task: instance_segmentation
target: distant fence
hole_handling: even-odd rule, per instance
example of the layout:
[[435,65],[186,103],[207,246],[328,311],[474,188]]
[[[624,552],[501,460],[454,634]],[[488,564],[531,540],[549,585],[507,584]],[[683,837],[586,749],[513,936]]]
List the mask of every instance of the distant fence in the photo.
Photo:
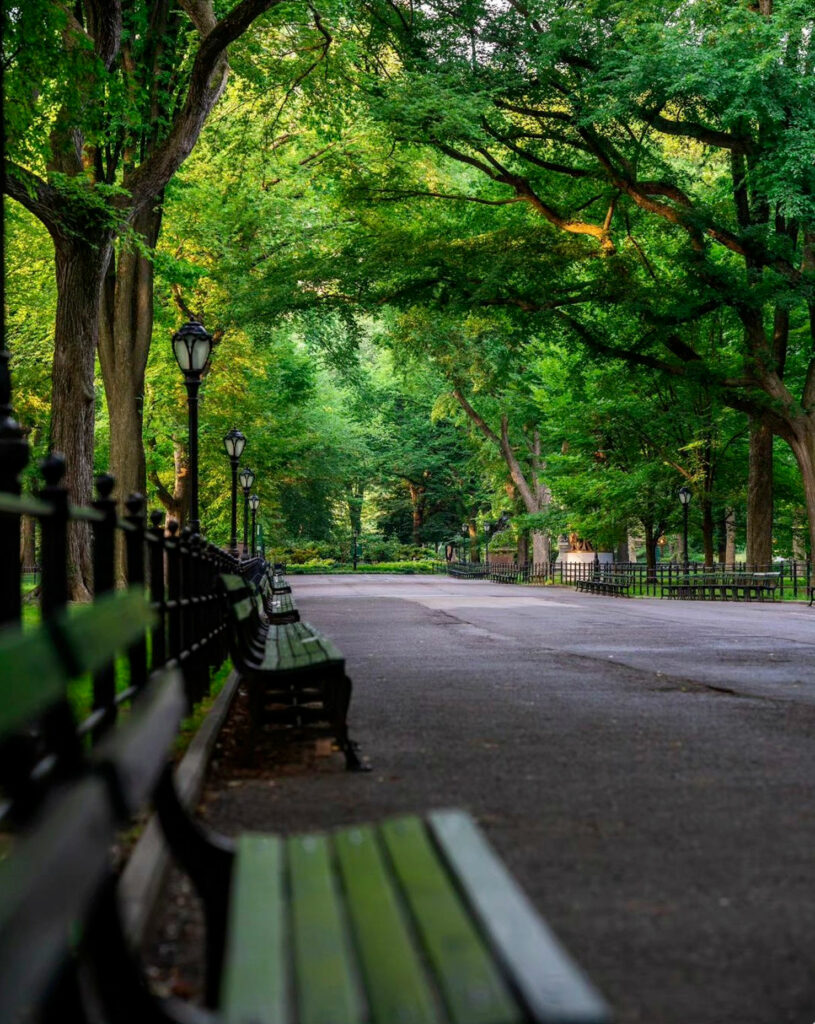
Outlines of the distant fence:
[[784,560],[770,563],[716,563],[709,565],[699,562],[682,563],[662,562],[650,569],[645,563],[632,562],[594,563],[571,563],[560,562],[523,564],[455,562],[447,563],[447,574],[455,578],[482,579],[500,583],[569,585],[596,575],[625,576],[630,584],[632,593],[648,596],[661,596],[663,586],[677,582],[685,577],[713,573],[779,573],[777,593],[780,599],[806,597],[813,578],[811,561]]

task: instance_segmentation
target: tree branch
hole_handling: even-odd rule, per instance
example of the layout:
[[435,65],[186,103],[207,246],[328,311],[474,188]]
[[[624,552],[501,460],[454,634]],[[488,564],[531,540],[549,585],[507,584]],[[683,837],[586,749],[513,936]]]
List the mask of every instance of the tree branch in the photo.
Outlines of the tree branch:
[[[167,137],[142,164],[126,177],[124,184],[131,197],[119,200],[122,207],[132,207],[134,212],[154,197],[169,181],[187,157],[196,143],[207,117],[225,87],[228,68],[225,57],[226,47],[245,32],[260,15],[280,4],[283,0],[242,0],[226,16],[214,25],[203,38],[194,61],[185,101]],[[185,0],[185,9],[189,8],[191,19],[200,19],[202,26],[208,24],[206,10],[209,5],[201,0]]]
[[30,171],[7,160],[4,167],[3,182],[5,193],[18,202],[38,219],[53,235],[60,232],[61,222],[60,216],[62,205],[61,197],[57,190]]
[[649,111],[645,106],[639,106],[638,112],[645,122],[665,134],[693,138],[700,142],[714,147],[727,149],[737,153],[747,153],[752,151],[753,147],[751,140],[737,137],[694,121],[673,121],[658,114],[656,109]]

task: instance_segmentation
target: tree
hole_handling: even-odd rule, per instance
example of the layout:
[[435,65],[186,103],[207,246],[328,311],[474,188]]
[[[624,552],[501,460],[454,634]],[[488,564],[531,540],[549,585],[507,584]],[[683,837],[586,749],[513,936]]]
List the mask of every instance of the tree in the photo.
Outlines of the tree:
[[[536,0],[499,9],[477,1],[452,8],[431,2],[407,15],[388,3],[375,6],[383,34],[402,62],[400,71],[367,84],[372,110],[403,146],[426,145],[476,175],[451,186],[436,176],[387,176],[377,192],[392,201],[480,203],[500,225],[519,208],[540,225],[555,254],[525,281],[470,278],[467,289],[475,302],[511,304],[558,334],[572,336],[600,355],[662,370],[667,376],[709,379],[730,406],[749,415],[754,424],[752,516],[768,508],[770,433],[783,437],[794,453],[804,480],[811,535],[815,539],[815,307],[812,300],[815,265],[815,115],[813,10],[797,0],[764,0],[759,4],[686,4],[671,0],[595,6],[589,18],[582,5],[551,6]],[[678,329],[715,314],[724,328],[722,347],[706,359]],[[771,554],[767,524],[751,533],[751,559],[765,561]]]
[[[226,50],[261,14],[280,4],[281,0],[241,0],[218,20],[211,0],[135,0],[113,3],[82,0],[71,9],[51,0],[34,0],[4,9],[4,35],[9,143],[3,182],[7,193],[41,221],[53,240],[57,283],[50,444],[67,455],[67,483],[75,500],[86,501],[91,493],[94,428],[94,356],[98,347],[111,415],[111,466],[123,487],[138,486],[142,479],[140,401],[152,326],[152,268],[145,252],[154,246],[160,226],[162,193],[195,144],[209,114],[224,89],[228,73]],[[85,593],[91,573],[87,531],[73,531],[69,550],[76,595]],[[130,245],[120,244],[116,262],[116,240],[125,236]],[[193,28],[200,41],[190,44],[189,28]]]

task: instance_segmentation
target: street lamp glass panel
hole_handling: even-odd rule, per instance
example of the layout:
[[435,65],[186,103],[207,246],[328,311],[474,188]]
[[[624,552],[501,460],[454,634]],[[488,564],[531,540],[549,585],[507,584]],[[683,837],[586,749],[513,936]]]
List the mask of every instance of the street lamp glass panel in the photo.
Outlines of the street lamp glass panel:
[[239,474],[239,481],[243,489],[247,491],[252,488],[255,478],[255,473],[248,467],[244,467]]
[[224,446],[228,456],[231,458],[239,458],[245,447],[246,440],[243,434],[235,428],[232,428],[223,439]]
[[205,367],[211,354],[212,344],[212,337],[201,324],[191,321],[181,327],[172,337],[173,350],[180,369],[186,374],[191,372],[200,373]]
[[683,506],[689,504],[691,497],[691,491],[687,488],[683,486],[678,493],[680,502]]
[[250,507],[253,512],[256,512],[259,506],[260,500],[258,494],[250,495],[249,501]]
[[464,523],[466,524],[462,524],[461,529],[462,534],[467,535],[469,534],[469,528],[468,524]]

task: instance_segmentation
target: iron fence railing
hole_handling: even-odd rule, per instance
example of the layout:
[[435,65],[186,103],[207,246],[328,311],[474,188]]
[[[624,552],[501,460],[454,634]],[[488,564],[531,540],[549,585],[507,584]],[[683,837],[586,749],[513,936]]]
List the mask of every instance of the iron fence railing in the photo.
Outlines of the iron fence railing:
[[242,571],[248,563],[238,563],[232,556],[172,521],[164,528],[164,512],[153,511],[148,525],[142,495],[130,495],[122,511],[111,497],[114,478],[103,474],[96,479],[97,498],[89,508],[73,506],[63,483],[65,464],[63,457],[52,454],[41,465],[44,484],[34,497],[0,490],[0,534],[10,550],[19,542],[21,516],[33,518],[39,538],[40,562],[36,567],[21,564],[19,557],[6,560],[0,580],[0,623],[20,621],[24,600],[36,602],[41,620],[46,623],[69,603],[74,569],[70,562],[69,531],[81,525],[90,531],[92,567],[91,595],[94,600],[117,587],[117,568],[123,569],[128,585],[143,587],[157,618],[149,637],[126,652],[127,687],[117,686],[112,671],[105,669],[92,680],[92,713],[85,728],[95,733],[115,719],[118,706],[141,689],[153,671],[165,665],[182,667],[190,704],[202,698],[209,686],[210,669],[218,667],[226,657],[226,608],[217,580],[219,572]]
[[494,563],[450,562],[446,564],[446,573],[455,578],[487,580],[500,583],[533,584],[572,584],[597,576],[614,576],[625,577],[630,586],[630,593],[645,596],[662,596],[663,588],[697,576],[761,573],[778,574],[777,596],[781,599],[807,598],[813,582],[812,562],[808,560],[781,560],[770,563],[716,563],[709,565],[699,562],[682,563],[662,562],[651,568],[643,563],[621,562],[591,562],[579,563],[561,562],[516,564]]

